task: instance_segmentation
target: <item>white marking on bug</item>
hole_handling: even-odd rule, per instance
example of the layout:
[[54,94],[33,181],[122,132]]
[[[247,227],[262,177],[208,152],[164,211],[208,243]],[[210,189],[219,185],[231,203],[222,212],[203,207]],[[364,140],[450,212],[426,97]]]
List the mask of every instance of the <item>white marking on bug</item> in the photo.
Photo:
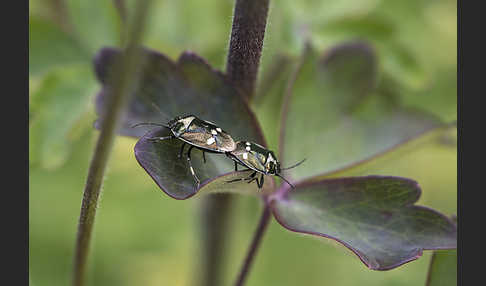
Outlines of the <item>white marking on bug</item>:
[[217,135],[217,131],[213,129],[211,130],[211,134],[216,135]]
[[248,158],[248,153],[244,152],[246,153],[243,153],[243,159],[247,160]]
[[221,133],[222,131],[222,129],[218,127],[217,129],[216,127],[216,131]]
[[250,145],[249,147],[248,145],[245,149],[248,151],[251,151]]
[[186,129],[188,128],[190,124],[195,118],[194,116],[188,116],[188,117],[180,119],[179,121],[183,123],[184,124],[184,128]]
[[212,137],[208,138],[206,142],[208,146],[209,145],[210,145],[214,143],[215,141],[216,140]]
[[195,176],[195,173],[193,168],[191,165],[190,170],[193,176],[194,174]]
[[269,162],[273,162],[276,163],[276,159],[274,158],[273,157],[269,152],[268,157],[267,161]]
[[249,146],[252,144],[250,142],[246,142],[246,145]]

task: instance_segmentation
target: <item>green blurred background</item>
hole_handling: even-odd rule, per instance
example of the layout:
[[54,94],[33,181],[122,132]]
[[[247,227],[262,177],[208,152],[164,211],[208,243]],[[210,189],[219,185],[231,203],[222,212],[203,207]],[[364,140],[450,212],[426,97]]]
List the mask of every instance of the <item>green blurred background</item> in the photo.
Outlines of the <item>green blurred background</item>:
[[[95,117],[93,100],[99,86],[94,77],[92,67],[92,56],[103,46],[118,46],[120,42],[120,20],[112,1],[52,0],[31,0],[29,23],[29,154],[30,160],[29,195],[29,272],[31,285],[70,285],[73,251],[83,189],[92,152],[99,132],[92,128]],[[456,120],[456,102],[457,2],[448,0],[425,1],[411,0],[388,1],[384,0],[323,0],[305,1],[275,0],[271,2],[260,76],[279,53],[297,57],[306,38],[320,51],[347,40],[365,39],[377,49],[380,73],[393,79],[402,99],[407,105],[422,108],[448,121]],[[197,279],[197,264],[200,259],[198,224],[201,199],[197,197],[184,201],[177,201],[164,194],[137,163],[133,155],[134,139],[117,137],[105,179],[96,221],[89,264],[88,285],[192,285]],[[431,251],[425,251],[422,258],[390,271],[370,271],[346,248],[329,240],[289,232],[273,220],[266,234],[246,285],[425,285]],[[192,50],[204,57],[216,68],[224,70],[232,18],[233,1],[229,0],[153,1],[144,42],[146,46],[162,52],[174,60],[183,50]],[[449,135],[426,143],[398,158],[382,162],[373,168],[376,174],[395,175],[413,178],[419,182],[423,192],[418,204],[432,207],[449,216],[457,212],[457,186],[456,133],[454,129]],[[225,271],[225,285],[229,285],[236,277],[260,215],[261,203],[253,197],[238,196],[233,211]],[[134,1],[126,1],[128,11]]]

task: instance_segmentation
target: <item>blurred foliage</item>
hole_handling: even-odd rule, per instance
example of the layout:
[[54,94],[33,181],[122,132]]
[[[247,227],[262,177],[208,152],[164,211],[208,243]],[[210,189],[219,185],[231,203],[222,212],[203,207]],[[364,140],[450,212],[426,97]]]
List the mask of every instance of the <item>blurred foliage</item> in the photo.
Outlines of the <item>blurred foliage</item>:
[[[31,285],[68,285],[71,276],[73,248],[83,189],[97,131],[91,128],[95,119],[93,101],[98,86],[94,80],[92,58],[102,46],[119,46],[122,42],[121,28],[123,24],[112,1],[50,0],[30,0],[29,33],[29,159],[30,163],[29,232],[29,268]],[[319,52],[346,40],[365,39],[376,48],[380,75],[379,81],[395,91],[405,105],[426,110],[448,121],[456,120],[456,39],[456,1],[319,0],[293,1],[271,1],[260,74],[261,78],[271,70],[272,64],[278,56],[294,58],[301,54],[304,41],[309,39]],[[95,229],[88,282],[92,285],[190,285],[197,281],[192,271],[198,261],[196,211],[199,199],[176,201],[163,194],[137,163],[133,155],[134,139],[118,137],[105,182]],[[370,271],[345,248],[330,241],[290,233],[272,221],[248,280],[247,285],[424,285],[431,253],[425,252],[423,258],[388,272]],[[146,46],[163,52],[174,60],[183,50],[193,50],[208,60],[213,67],[224,70],[227,48],[231,27],[233,0],[187,1],[168,0],[154,2],[145,39]],[[423,190],[419,204],[434,208],[446,214],[456,213],[457,172],[455,139],[453,131],[451,136],[424,144],[400,157],[372,166],[366,172],[409,177],[419,182]],[[251,197],[241,196],[235,208],[234,226],[225,277],[228,284],[235,278],[259,216],[260,202]],[[274,104],[264,104],[256,110],[265,131],[273,128],[275,122],[266,114],[278,114]],[[276,133],[266,132],[268,142],[277,142]],[[277,91],[273,91],[272,102],[280,102]]]
[[[45,76],[36,91],[31,95],[29,107],[30,118],[32,123],[29,129],[29,142],[30,164],[33,165],[40,163],[42,167],[51,168],[57,167],[62,165],[69,152],[70,145],[70,141],[77,139],[72,134],[79,134],[80,129],[88,126],[76,125],[86,111],[88,106],[88,100],[95,91],[95,82],[91,69],[88,69],[86,65],[70,65],[63,68],[52,70]],[[77,130],[73,128],[75,126]]]

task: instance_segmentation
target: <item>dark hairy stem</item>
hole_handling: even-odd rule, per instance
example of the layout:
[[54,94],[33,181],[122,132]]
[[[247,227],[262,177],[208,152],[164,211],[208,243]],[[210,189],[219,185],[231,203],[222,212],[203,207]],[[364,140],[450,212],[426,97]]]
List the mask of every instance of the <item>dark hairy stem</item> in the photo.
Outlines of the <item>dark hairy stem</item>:
[[[237,89],[241,91],[245,97],[250,98],[254,92],[258,69],[263,43],[269,4],[269,0],[235,0],[232,29],[226,68],[226,73],[229,78]],[[231,209],[234,199],[233,195],[229,194],[215,195],[208,196],[202,206],[204,215],[201,219],[201,226],[204,230],[203,233],[202,248],[204,253],[201,271],[204,275],[199,284],[212,286],[221,285],[221,269],[224,265],[224,246],[228,243],[229,225],[228,220],[230,219]]]
[[[263,46],[263,39],[267,19],[269,0],[236,0],[233,16],[233,23],[226,67],[227,76],[233,83],[235,87],[241,91],[243,96],[247,98],[251,97],[254,92],[260,58]],[[201,271],[203,276],[198,283],[204,285],[221,285],[222,268],[224,264],[224,249],[228,243],[229,223],[234,196],[230,194],[211,195],[203,199],[201,225],[203,238],[202,245],[203,257]]]
[[268,203],[265,204],[262,215],[258,226],[256,230],[251,244],[237,279],[235,286],[240,286],[244,285],[245,280],[249,271],[257,251],[269,222],[270,222],[271,214],[270,208]]
[[233,17],[232,30],[227,61],[226,72],[229,78],[233,83],[247,98],[251,98],[255,91],[255,84],[262,50],[267,18],[269,3],[270,0],[236,0]]
[[120,116],[128,101],[130,90],[136,82],[134,76],[134,71],[138,64],[140,54],[137,47],[142,35],[147,14],[149,1],[137,1],[133,25],[131,26],[129,43],[124,53],[120,65],[110,78],[114,82],[112,92],[113,96],[109,97],[109,107],[102,120],[100,133],[89,168],[86,184],[84,190],[75,249],[74,266],[73,285],[80,286],[85,284],[85,280],[86,264],[99,196],[101,191],[101,187],[106,167],[111,151],[117,129],[119,125]]

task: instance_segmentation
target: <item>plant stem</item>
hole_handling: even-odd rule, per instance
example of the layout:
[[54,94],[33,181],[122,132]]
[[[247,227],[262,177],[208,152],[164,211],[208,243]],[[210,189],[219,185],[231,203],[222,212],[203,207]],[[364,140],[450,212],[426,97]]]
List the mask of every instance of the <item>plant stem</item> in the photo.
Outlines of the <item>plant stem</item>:
[[126,24],[127,18],[127,14],[126,5],[124,0],[113,0],[113,3],[118,12],[120,19],[122,23]]
[[65,32],[69,34],[73,33],[73,27],[71,21],[70,23],[69,15],[66,4],[66,0],[51,0],[47,3],[50,7],[50,16],[57,25]]
[[126,45],[127,37],[127,32],[126,28],[128,24],[127,21],[127,15],[126,4],[124,0],[113,0],[113,3],[117,11],[120,18],[120,46],[124,47]]
[[228,230],[231,217],[231,211],[234,201],[232,196],[228,194],[219,194],[202,198],[201,213],[201,231],[202,235],[201,239],[202,245],[202,265],[205,265],[201,274],[201,278],[197,281],[199,286],[208,286],[223,285],[222,274],[224,265],[223,260],[230,232]]
[[226,72],[229,78],[233,83],[247,98],[251,98],[254,94],[257,75],[263,43],[269,4],[269,0],[236,0],[234,11],[232,30],[227,61]]
[[[226,73],[229,79],[233,82],[234,86],[242,92],[244,97],[251,97],[254,92],[260,58],[262,49],[268,11],[269,0],[236,0],[233,17],[232,29],[226,68]],[[221,284],[221,267],[224,265],[223,260],[224,248],[227,241],[230,215],[234,197],[228,193],[223,195],[213,195],[206,197],[202,207],[204,214],[201,219],[201,225],[203,229],[203,254],[204,252],[202,271],[204,275],[199,284],[215,286]]]
[[101,121],[100,133],[91,162],[84,191],[79,221],[74,261],[74,266],[73,285],[78,286],[84,285],[87,258],[90,244],[90,240],[95,218],[99,195],[100,195],[102,182],[107,164],[109,158],[121,115],[128,101],[131,89],[135,83],[135,78],[133,70],[136,70],[137,64],[140,55],[137,46],[140,41],[145,22],[149,0],[137,2],[134,21],[130,34],[129,44],[127,48],[123,53],[121,64],[111,77],[113,83],[112,96],[108,97],[109,102],[109,107],[106,114],[102,116]]
[[271,213],[268,202],[265,204],[262,215],[258,226],[256,230],[251,244],[246,257],[235,284],[236,286],[240,286],[244,285],[245,280],[252,264],[254,258],[262,239],[271,217]]

